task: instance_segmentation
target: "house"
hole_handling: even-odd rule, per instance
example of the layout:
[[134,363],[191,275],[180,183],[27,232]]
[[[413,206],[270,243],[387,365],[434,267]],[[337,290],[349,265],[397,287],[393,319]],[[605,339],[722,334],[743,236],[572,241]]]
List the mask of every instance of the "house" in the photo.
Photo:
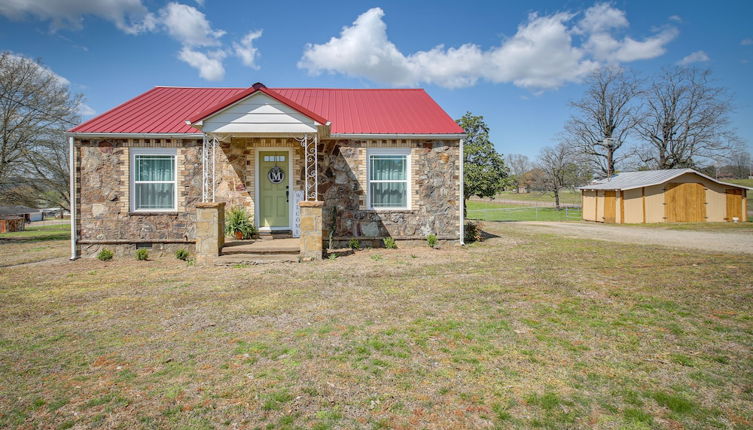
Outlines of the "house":
[[216,224],[222,224],[224,210],[239,205],[247,209],[262,234],[301,237],[301,244],[316,247],[309,255],[321,257],[322,241],[331,238],[338,245],[355,239],[376,244],[388,236],[398,240],[422,240],[431,233],[446,241],[462,241],[462,130],[423,89],[364,89],[270,88],[258,82],[249,88],[208,88],[156,87],[70,130],[75,199],[73,256],[95,254],[102,246],[125,252],[138,246],[156,248],[162,251],[196,246],[198,252],[222,253],[223,240]]
[[614,177],[579,188],[582,192],[583,220],[611,223],[709,222],[718,222],[747,221],[747,187],[721,182],[691,169],[670,169],[619,173]]
[[0,218],[12,218],[19,217],[23,218],[25,222],[44,221],[44,214],[42,210],[33,208],[26,207],[26,206],[13,205],[11,206],[0,206]]

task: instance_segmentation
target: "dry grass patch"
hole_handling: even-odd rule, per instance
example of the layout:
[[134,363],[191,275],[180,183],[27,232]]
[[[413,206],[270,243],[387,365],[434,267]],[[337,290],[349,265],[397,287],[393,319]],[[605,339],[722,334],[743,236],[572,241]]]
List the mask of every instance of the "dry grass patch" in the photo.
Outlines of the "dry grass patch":
[[174,259],[137,262],[129,258],[105,262],[86,260],[49,266],[2,269],[0,279],[0,387],[0,427],[235,428],[447,428],[470,427],[614,428],[689,427],[749,428],[753,419],[753,317],[753,259],[748,256],[709,254],[572,239],[523,232],[510,225],[489,225],[500,237],[465,248],[370,250],[318,263],[266,265],[243,268],[198,268]]

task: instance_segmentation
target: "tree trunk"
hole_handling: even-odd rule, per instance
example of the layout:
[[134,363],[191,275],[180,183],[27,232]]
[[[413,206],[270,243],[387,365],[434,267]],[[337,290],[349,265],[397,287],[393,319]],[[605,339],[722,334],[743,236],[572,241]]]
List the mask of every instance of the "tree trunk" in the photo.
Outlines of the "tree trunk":
[[560,202],[559,189],[556,189],[555,187],[554,193],[556,209],[559,210],[560,208]]

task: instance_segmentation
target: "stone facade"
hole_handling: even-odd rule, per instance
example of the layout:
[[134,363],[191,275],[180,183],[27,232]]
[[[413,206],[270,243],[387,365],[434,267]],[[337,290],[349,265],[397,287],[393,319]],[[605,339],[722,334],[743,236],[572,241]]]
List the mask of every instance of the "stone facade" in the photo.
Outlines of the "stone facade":
[[[390,236],[399,240],[423,240],[430,232],[445,240],[457,240],[459,227],[459,141],[401,140],[323,140],[319,146],[319,198],[324,201],[322,217],[323,235],[325,242],[331,230],[334,241],[341,243],[353,238],[376,243],[383,237]],[[132,252],[137,244],[165,253],[182,248],[193,251],[196,238],[196,204],[201,201],[202,188],[201,139],[100,139],[76,141],[77,225],[80,255],[93,255],[105,246],[121,254]],[[304,189],[303,150],[297,140],[285,138],[232,138],[217,150],[215,200],[226,203],[227,209],[236,205],[244,206],[254,213],[257,153],[266,148],[292,148],[294,171],[293,192]],[[130,211],[130,150],[137,147],[158,148],[167,147],[176,148],[178,193],[177,211],[169,213],[135,213]],[[371,210],[367,208],[366,187],[367,155],[369,148],[410,148],[410,208],[406,210]]]
[[319,201],[303,201],[299,203],[301,212],[300,223],[301,236],[300,241],[300,258],[303,260],[318,260],[323,258],[323,238],[322,233],[323,221],[322,214],[323,202]]
[[[325,237],[333,230],[333,240],[339,244],[353,238],[361,240],[378,242],[382,237],[390,236],[399,240],[422,240],[429,234],[433,233],[443,240],[457,240],[459,233],[459,141],[395,140],[357,140],[353,141],[325,141],[320,150],[320,161],[319,194],[325,203],[324,212]],[[366,200],[367,172],[367,154],[369,148],[410,148],[411,183],[410,210],[369,210]]]

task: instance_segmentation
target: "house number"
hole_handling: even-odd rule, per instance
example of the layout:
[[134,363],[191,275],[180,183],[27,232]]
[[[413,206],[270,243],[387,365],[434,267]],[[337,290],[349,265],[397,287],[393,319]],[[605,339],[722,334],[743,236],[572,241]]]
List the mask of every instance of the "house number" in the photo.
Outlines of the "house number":
[[270,182],[274,184],[278,184],[282,182],[284,178],[284,172],[279,166],[275,166],[270,169],[268,173],[268,178]]

